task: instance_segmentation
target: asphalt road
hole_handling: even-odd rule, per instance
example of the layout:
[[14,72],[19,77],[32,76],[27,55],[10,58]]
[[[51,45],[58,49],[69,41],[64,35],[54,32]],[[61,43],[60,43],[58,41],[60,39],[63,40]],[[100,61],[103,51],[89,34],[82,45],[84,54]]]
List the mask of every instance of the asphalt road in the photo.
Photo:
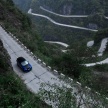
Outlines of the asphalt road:
[[64,46],[64,47],[68,47],[69,45],[65,43],[56,41],[45,41],[45,42],[58,44]]

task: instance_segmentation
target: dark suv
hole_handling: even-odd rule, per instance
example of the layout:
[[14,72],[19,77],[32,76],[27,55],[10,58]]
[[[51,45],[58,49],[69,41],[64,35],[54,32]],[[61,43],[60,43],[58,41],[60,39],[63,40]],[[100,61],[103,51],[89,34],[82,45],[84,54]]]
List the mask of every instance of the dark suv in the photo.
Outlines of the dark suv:
[[32,70],[32,66],[31,65],[26,59],[22,57],[18,57],[16,61],[18,66],[19,67],[23,70],[21,71],[28,72]]

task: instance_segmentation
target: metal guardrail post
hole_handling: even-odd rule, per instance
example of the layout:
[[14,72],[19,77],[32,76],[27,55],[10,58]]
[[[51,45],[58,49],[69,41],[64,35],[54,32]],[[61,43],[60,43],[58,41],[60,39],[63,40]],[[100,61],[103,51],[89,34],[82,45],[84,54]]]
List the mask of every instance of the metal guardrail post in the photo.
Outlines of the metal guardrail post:
[[56,75],[58,75],[58,71],[57,70],[53,70],[53,74]]
[[85,88],[90,91],[92,89],[86,86]]
[[39,58],[38,61],[39,65],[41,62],[41,60]]
[[47,68],[48,71],[51,71],[51,67],[49,65]]
[[42,62],[42,66],[45,67],[46,67],[46,63]]
[[60,76],[61,79],[65,78],[65,75],[61,73]]
[[77,82],[76,83],[81,86],[81,83]]

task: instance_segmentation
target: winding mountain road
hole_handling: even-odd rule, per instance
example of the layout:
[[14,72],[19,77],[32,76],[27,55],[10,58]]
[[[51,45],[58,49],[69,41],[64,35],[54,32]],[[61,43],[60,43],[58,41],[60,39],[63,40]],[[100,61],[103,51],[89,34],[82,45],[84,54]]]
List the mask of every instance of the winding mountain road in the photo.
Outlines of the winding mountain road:
[[105,51],[108,40],[108,38],[103,38],[105,39],[102,39],[101,45],[98,51],[98,56],[102,56],[104,51]]
[[34,15],[35,16],[44,18],[48,20],[54,24],[60,26],[72,28],[84,30],[90,31],[97,32],[98,30],[91,29],[83,27],[76,26],[70,25],[59,23],[55,21],[49,17],[44,15],[33,13],[32,14],[32,9],[29,9],[28,12],[28,14]]
[[55,43],[61,45],[65,47],[68,47],[69,45],[65,43],[56,41],[46,41],[44,42],[51,43]]
[[[3,44],[5,48],[8,52],[11,58],[11,62],[14,70],[19,77],[23,80],[26,85],[28,89],[35,93],[37,93],[41,90],[39,90],[42,83],[46,83],[46,84],[50,82],[50,84],[54,84],[55,83],[59,85],[60,85],[65,82],[61,82],[58,77],[57,77],[51,73],[51,72],[47,70],[48,69],[43,67],[37,62],[39,61],[34,60],[33,57],[29,56],[31,55],[27,53],[21,45],[20,45],[6,32],[5,31],[0,25],[0,37],[3,42]],[[21,56],[25,57],[31,64],[32,64],[33,68],[31,72],[27,73],[23,73],[18,67],[16,63],[16,59]],[[56,22],[50,18],[44,15],[32,13],[30,8],[30,10],[28,12],[29,14],[45,18],[49,20],[51,22],[57,25],[67,27],[75,28],[79,29],[88,30],[96,32],[98,30],[94,30],[86,28],[75,26],[63,24]],[[81,108],[86,108],[84,101],[83,99],[82,102],[81,100],[82,98],[83,96],[85,100],[86,97],[84,93],[83,94],[81,98],[80,100],[80,96],[77,93],[76,98],[77,102],[81,101],[82,105]],[[104,60],[103,61],[91,64],[87,64],[86,66],[89,66],[99,63],[99,64],[104,63],[108,63],[108,58]],[[77,90],[74,86],[73,88],[74,94]],[[53,103],[51,104],[53,108],[56,108],[54,104]],[[50,104],[49,102],[46,103]],[[52,80],[55,79],[57,80]]]
[[91,67],[89,66],[94,66],[98,64],[108,64],[108,58],[107,58],[104,60],[99,62],[93,63],[84,64],[86,65],[84,66]]
[[87,42],[87,47],[92,47],[94,43],[93,39],[92,41]]

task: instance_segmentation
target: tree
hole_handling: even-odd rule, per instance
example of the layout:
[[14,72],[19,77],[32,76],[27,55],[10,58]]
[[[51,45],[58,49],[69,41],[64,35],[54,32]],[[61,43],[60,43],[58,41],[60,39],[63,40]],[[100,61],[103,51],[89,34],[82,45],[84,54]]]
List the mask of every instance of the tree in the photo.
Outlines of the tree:
[[65,53],[62,55],[58,57],[54,57],[52,61],[53,68],[54,67],[56,67],[58,71],[59,71],[69,76],[74,76],[75,78],[79,78],[80,75],[82,71],[84,66],[81,65],[82,62],[81,61],[79,58],[79,57],[76,56],[76,53],[71,53],[70,51],[66,53]]
[[9,5],[14,6],[14,4],[12,0],[6,0],[7,3],[9,3]]

